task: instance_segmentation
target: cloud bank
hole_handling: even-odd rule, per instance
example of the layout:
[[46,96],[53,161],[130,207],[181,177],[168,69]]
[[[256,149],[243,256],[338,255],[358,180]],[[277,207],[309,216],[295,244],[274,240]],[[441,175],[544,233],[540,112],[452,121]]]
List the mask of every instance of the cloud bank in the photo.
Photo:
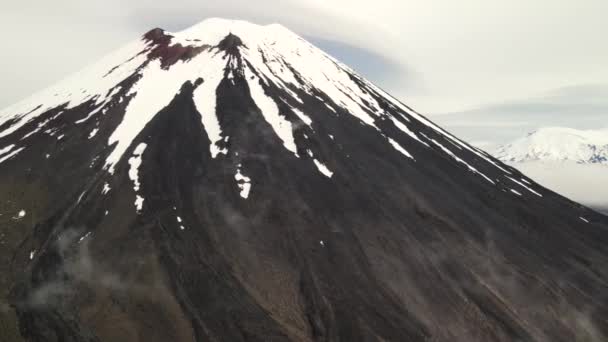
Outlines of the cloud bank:
[[228,0],[218,3],[184,0],[160,2],[148,0],[89,2],[66,0],[47,2],[24,0],[3,5],[0,15],[0,29],[6,32],[5,43],[8,47],[0,57],[0,69],[6,89],[0,98],[0,106],[6,105],[97,59],[101,55],[137,37],[150,28],[159,26],[172,30],[179,30],[208,17],[217,16],[250,20],[259,23],[280,22],[314,41],[329,41],[348,48],[332,51],[339,58],[344,59],[363,50],[353,61],[355,69],[363,69],[370,64],[388,61],[387,66],[376,72],[372,67],[369,77],[423,113],[457,111],[526,96],[553,88],[602,82],[608,83],[608,45],[604,42],[608,24],[604,17],[608,9],[608,2],[601,0],[574,1],[472,0],[449,2],[434,0],[375,1],[267,0],[250,1]]

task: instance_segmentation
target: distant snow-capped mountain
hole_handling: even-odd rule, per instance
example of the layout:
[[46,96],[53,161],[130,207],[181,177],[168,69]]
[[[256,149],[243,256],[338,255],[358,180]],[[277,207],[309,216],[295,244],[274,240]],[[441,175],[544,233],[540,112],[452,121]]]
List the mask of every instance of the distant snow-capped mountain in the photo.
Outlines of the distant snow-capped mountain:
[[556,127],[540,128],[525,137],[503,146],[498,149],[496,156],[502,161],[511,163],[515,162],[538,161],[573,161],[579,163],[608,164],[608,129],[598,130],[579,130],[570,128]]

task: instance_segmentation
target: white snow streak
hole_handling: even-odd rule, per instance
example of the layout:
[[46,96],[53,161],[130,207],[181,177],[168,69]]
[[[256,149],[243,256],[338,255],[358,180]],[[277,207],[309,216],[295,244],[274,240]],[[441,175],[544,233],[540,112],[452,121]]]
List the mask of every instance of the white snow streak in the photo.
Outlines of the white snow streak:
[[478,174],[488,181],[489,182],[495,185],[495,182],[493,181],[485,175],[480,172],[475,168],[473,167],[457,156],[452,152],[448,149],[433,139],[430,139],[430,141],[439,147],[447,154],[460,163],[464,164],[471,171]]
[[398,151],[407,157],[411,159],[414,159],[412,155],[408,152],[398,143],[394,140],[390,138],[387,138],[390,144]]
[[15,146],[14,144],[10,145],[9,145],[1,149],[0,150],[0,157],[5,154],[11,151]]
[[397,128],[419,142],[428,147],[431,147],[425,142],[424,142],[413,132],[404,124],[397,120],[394,116],[390,115],[388,115],[388,116]]
[[[23,147],[18,149],[17,149],[7,154],[3,155],[0,154],[0,163],[10,159],[15,156],[23,150],[26,149]],[[15,145],[10,145],[13,146]]]
[[[488,157],[473,148],[462,142],[451,134],[433,123],[415,111],[408,108],[399,101],[372,83],[362,79],[366,84],[380,95],[389,100],[390,102],[404,113],[411,116],[421,123],[433,129],[440,134],[448,138],[453,143],[464,148],[493,165],[497,168],[506,173],[511,175],[511,172],[505,169]],[[493,183],[495,182],[489,180]]]
[[80,243],[91,235],[91,232],[87,232],[86,234],[79,239],[78,243]]
[[265,94],[263,87],[259,83],[259,79],[253,72],[246,68],[245,73],[246,78],[247,78],[252,98],[260,110],[265,120],[270,124],[277,135],[283,142],[284,147],[293,153],[298,158],[297,147],[294,139],[291,122],[279,114],[279,109],[273,99]]
[[319,171],[320,172],[325,176],[329,178],[333,177],[333,172],[325,165],[315,158],[313,152],[309,149],[306,150],[306,151],[309,157],[312,158],[315,165]]
[[86,193],[86,190],[82,192],[79,196],[77,200],[77,203],[80,203],[82,199]]
[[535,191],[528,186],[516,180],[515,179],[508,176],[504,176],[507,178],[526,189],[532,193],[540,197],[544,197],[541,194]]
[[314,162],[319,171],[324,175],[329,178],[331,178],[333,174],[333,172],[328,169],[324,164],[320,162],[316,159],[314,159]]
[[22,140],[24,140],[33,135],[37,133],[49,123],[52,119],[47,119],[42,122],[38,123],[37,127],[33,130],[24,135],[21,139]]
[[216,113],[217,98],[216,91],[224,75],[224,69],[227,63],[220,58],[215,58],[207,61],[205,65],[201,65],[205,72],[204,81],[194,92],[193,97],[196,107],[201,116],[202,123],[210,140],[210,151],[212,158],[216,158],[219,153],[227,154],[228,150],[225,148],[221,148],[216,144],[222,140],[222,130]]
[[519,196],[522,196],[522,194],[517,191],[513,189],[510,189],[511,192]]
[[294,113],[308,126],[312,128],[312,119],[301,111],[296,108],[291,108]]

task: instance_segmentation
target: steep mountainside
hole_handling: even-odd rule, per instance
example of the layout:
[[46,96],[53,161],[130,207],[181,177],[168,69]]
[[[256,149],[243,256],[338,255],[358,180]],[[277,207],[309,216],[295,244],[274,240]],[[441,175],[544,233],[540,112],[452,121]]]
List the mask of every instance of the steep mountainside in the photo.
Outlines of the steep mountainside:
[[0,113],[0,341],[464,341],[600,341],[608,338],[608,220],[602,215],[547,190],[486,153],[461,141],[280,25],[258,26],[244,22],[210,19],[177,34],[156,29],[93,66]]

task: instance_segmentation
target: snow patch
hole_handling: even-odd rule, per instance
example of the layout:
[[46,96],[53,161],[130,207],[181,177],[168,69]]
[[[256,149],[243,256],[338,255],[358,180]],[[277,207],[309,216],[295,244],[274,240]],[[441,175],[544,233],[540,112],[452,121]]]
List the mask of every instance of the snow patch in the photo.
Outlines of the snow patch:
[[88,137],[88,139],[93,139],[91,138],[95,137],[99,130],[100,129],[97,128],[93,129],[90,133]]
[[247,199],[249,195],[251,188],[251,179],[248,177],[242,174],[241,169],[241,168],[240,164],[235,175],[235,179],[240,190],[240,196],[245,199]]
[[102,194],[104,195],[108,193],[111,189],[111,188],[108,183],[104,183],[104,186],[102,190]]
[[[145,143],[141,143],[134,149],[133,156],[129,160],[130,167],[129,172],[129,176],[131,180],[134,184],[134,192],[138,193],[140,189],[139,168],[142,162],[142,156],[147,146]],[[143,204],[144,198],[137,194],[135,204],[138,212],[141,211]]]
[[18,220],[19,220],[25,217],[26,215],[26,211],[24,210],[20,210],[17,214],[17,215],[13,217],[13,219]]
[[143,206],[144,198],[139,195],[136,195],[135,205],[137,212],[141,212]]

